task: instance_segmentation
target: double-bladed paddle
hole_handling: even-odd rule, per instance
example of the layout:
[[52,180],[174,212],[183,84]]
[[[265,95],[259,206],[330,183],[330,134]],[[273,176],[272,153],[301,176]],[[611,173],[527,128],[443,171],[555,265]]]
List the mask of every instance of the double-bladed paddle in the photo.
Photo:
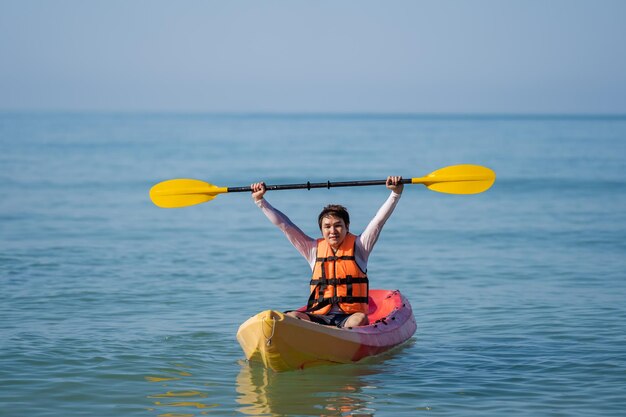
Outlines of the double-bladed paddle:
[[[446,167],[435,171],[423,177],[411,178],[402,180],[402,184],[424,184],[428,189],[438,192],[454,194],[474,194],[483,192],[490,188],[495,180],[495,172],[487,167],[465,164]],[[199,204],[210,201],[220,194],[238,192],[251,192],[251,186],[237,187],[220,187],[203,181],[192,179],[173,179],[158,183],[151,188],[150,197],[154,204],[163,208],[179,208]],[[386,184],[386,180],[361,181],[328,182],[278,185],[266,185],[267,190],[285,190],[361,186],[382,185]]]

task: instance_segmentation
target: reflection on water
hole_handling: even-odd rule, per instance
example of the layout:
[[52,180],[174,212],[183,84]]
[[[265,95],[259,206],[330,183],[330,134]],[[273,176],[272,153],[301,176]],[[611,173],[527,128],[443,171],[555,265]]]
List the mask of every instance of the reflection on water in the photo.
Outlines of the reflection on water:
[[228,375],[215,375],[213,362],[191,366],[175,363],[167,364],[144,376],[148,389],[143,395],[149,415],[160,417],[197,417],[205,415],[238,415],[271,417],[280,416],[345,416],[374,417],[382,399],[388,392],[390,377],[398,367],[397,359],[403,358],[402,352],[413,343],[409,342],[389,352],[354,364],[323,366],[303,370],[284,372],[274,372],[255,362],[239,360],[239,372]]
[[376,410],[372,409],[373,397],[364,392],[364,388],[374,388],[367,377],[379,373],[375,368],[364,365],[348,365],[328,366],[299,371],[276,373],[257,364],[242,361],[237,381],[238,403],[242,406],[237,410],[246,415],[261,416],[301,415],[306,416],[343,416],[348,415],[373,416]]
[[[148,411],[156,411],[159,417],[193,417],[197,415],[208,415],[208,409],[214,408],[219,406],[219,404],[210,403],[207,399],[209,396],[207,392],[192,389],[190,390],[169,390],[153,393],[147,396],[152,402],[154,407],[148,408]],[[159,369],[160,375],[145,376],[145,380],[154,383],[160,383],[164,390],[169,387],[168,383],[175,381],[180,381],[186,377],[191,377],[192,373],[185,369],[186,367],[181,364],[173,364],[173,368]]]
[[347,416],[361,417],[374,416],[376,412],[375,403],[380,404],[380,398],[376,399],[376,393],[384,390],[383,384],[389,377],[386,373],[390,369],[387,365],[391,363],[394,357],[400,357],[403,351],[414,343],[414,338],[406,343],[378,356],[371,357],[354,364],[324,366],[295,371],[277,372],[267,369],[257,362],[240,361],[241,368],[236,380],[238,410],[242,414],[254,416]]

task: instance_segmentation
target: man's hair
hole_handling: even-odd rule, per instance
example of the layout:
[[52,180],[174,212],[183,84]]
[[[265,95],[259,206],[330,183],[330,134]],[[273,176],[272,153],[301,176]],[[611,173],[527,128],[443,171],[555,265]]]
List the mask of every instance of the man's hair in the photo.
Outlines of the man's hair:
[[330,204],[325,207],[321,212],[318,217],[318,224],[321,231],[322,227],[322,221],[324,217],[331,216],[337,217],[343,220],[347,227],[350,223],[349,215],[347,210],[344,206],[335,204]]

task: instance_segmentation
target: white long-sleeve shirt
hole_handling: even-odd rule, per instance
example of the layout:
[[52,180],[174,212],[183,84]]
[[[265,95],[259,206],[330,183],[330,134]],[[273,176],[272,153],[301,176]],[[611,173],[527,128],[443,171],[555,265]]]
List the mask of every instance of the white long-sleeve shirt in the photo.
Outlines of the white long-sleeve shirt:
[[[281,229],[292,244],[302,255],[308,262],[313,271],[316,259],[317,240],[307,235],[299,228],[284,214],[275,208],[265,199],[261,199],[255,202],[270,221],[280,229]],[[366,272],[369,256],[375,244],[384,225],[394,210],[401,196],[393,191],[361,234],[356,237],[355,259],[360,268]]]

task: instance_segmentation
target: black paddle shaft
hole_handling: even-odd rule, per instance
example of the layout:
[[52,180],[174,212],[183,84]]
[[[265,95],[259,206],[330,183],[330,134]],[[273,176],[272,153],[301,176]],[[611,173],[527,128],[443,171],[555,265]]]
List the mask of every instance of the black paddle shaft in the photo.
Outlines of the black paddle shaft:
[[[362,186],[385,185],[387,180],[369,180],[367,181],[356,181],[334,182],[329,181],[325,182],[312,183],[310,182],[298,184],[272,185],[266,185],[266,190],[280,190],[303,189],[323,188],[340,187]],[[250,186],[244,187],[228,187],[227,192],[251,192],[252,190]],[[403,184],[409,184],[413,181],[410,179],[404,179],[400,182]]]

